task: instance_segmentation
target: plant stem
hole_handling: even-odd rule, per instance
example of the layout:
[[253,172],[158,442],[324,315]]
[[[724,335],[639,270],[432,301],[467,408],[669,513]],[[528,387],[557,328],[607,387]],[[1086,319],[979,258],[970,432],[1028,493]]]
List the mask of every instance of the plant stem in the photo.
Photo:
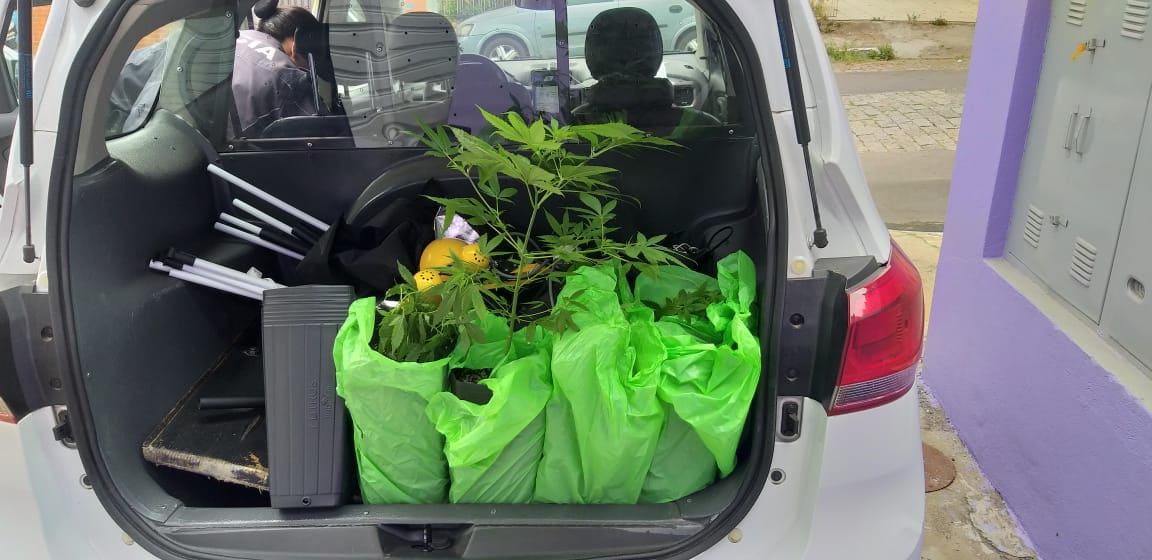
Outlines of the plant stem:
[[[479,200],[493,216],[500,216],[500,210],[493,208],[470,175],[472,167],[459,164],[455,158],[448,157],[449,164],[456,167],[466,178]],[[491,223],[488,225],[496,227],[498,236],[506,240],[510,240],[511,236],[501,221],[495,219],[495,223]]]
[[[549,195],[545,194],[533,206],[525,232],[523,243],[517,246],[519,266],[516,275],[511,306],[509,332],[506,343],[506,351],[510,350],[512,342],[512,335],[519,317],[519,297],[524,277],[527,272],[527,266],[526,257],[528,253],[528,245],[539,210],[547,199]],[[529,185],[524,186],[530,189]]]

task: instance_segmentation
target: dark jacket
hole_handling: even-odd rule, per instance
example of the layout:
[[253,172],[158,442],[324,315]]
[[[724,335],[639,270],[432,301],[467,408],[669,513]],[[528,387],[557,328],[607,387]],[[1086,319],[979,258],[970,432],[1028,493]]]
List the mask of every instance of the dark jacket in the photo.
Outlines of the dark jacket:
[[297,67],[283,51],[279,42],[269,35],[253,30],[242,30],[236,46],[232,87],[241,128],[240,135],[244,137],[259,137],[264,129],[273,122],[285,117],[317,114],[318,110],[312,78],[306,70]]

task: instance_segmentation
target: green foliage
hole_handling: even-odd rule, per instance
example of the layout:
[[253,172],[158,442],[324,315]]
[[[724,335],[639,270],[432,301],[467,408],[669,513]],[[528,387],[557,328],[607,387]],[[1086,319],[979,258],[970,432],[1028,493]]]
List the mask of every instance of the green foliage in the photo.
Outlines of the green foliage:
[[675,296],[662,305],[658,305],[654,302],[643,302],[655,310],[655,317],[657,321],[665,317],[675,317],[685,321],[690,321],[695,318],[705,317],[708,305],[723,301],[723,294],[717,290],[710,289],[705,286],[690,291],[685,289],[680,290]]
[[[445,159],[448,167],[461,173],[470,182],[475,195],[468,198],[431,198],[446,208],[446,221],[458,214],[486,233],[479,242],[482,252],[494,260],[511,265],[503,270],[495,266],[482,270],[467,271],[458,263],[447,271],[453,279],[443,287],[446,294],[469,285],[483,287],[481,296],[456,296],[455,301],[472,302],[476,308],[460,316],[481,314],[480,306],[509,319],[511,325],[527,325],[530,337],[538,326],[555,332],[575,327],[569,312],[553,311],[539,302],[522,301],[525,286],[546,282],[559,283],[578,267],[618,260],[625,272],[634,269],[652,274],[658,264],[681,264],[676,253],[662,245],[666,237],[638,234],[630,243],[613,240],[615,212],[620,202],[629,202],[611,183],[616,170],[593,162],[609,152],[643,149],[673,149],[678,143],[649,135],[623,122],[563,126],[538,120],[528,125],[516,112],[501,116],[482,112],[494,131],[492,144],[459,129],[423,127],[423,140],[431,155]],[[527,224],[522,231],[504,221],[505,212],[517,199],[531,206]],[[586,155],[568,149],[577,142],[589,147]],[[496,294],[496,287],[510,289],[510,299]],[[500,177],[511,179],[501,186]]]
[[941,16],[931,21],[931,25],[941,27],[948,26],[950,22]]
[[485,342],[483,332],[478,325],[486,314],[481,286],[472,281],[467,271],[461,269],[461,274],[449,277],[446,282],[420,293],[414,287],[415,282],[410,272],[401,265],[400,272],[405,281],[389,290],[386,295],[387,300],[398,302],[395,308],[381,311],[380,324],[376,349],[383,355],[400,362],[431,362],[446,357],[460,341],[465,347],[473,342]]
[[876,60],[893,60],[897,58],[895,51],[892,45],[888,44],[874,49],[855,49],[845,46],[829,45],[825,47],[829,57],[832,61],[845,62],[850,62]]

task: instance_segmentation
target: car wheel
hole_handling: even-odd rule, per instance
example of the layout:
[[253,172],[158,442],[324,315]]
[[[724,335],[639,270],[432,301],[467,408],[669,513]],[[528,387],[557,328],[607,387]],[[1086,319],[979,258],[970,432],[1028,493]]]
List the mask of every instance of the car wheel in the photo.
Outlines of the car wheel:
[[680,52],[696,52],[698,47],[698,41],[696,33],[694,29],[684,32],[677,40],[675,46],[675,51]]
[[517,38],[509,36],[498,36],[485,43],[482,54],[488,58],[495,61],[503,61],[514,60],[527,57],[529,53],[525,44]]

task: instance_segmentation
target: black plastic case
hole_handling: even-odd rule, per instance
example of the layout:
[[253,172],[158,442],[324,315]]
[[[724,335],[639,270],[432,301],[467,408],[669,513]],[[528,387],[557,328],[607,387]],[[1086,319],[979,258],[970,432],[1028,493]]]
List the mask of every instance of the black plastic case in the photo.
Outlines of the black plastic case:
[[309,508],[341,506],[348,500],[351,477],[349,432],[343,400],[337,395],[333,351],[336,334],[345,320],[354,295],[351,286],[300,286],[265,291],[262,324],[270,497],[273,508]]

